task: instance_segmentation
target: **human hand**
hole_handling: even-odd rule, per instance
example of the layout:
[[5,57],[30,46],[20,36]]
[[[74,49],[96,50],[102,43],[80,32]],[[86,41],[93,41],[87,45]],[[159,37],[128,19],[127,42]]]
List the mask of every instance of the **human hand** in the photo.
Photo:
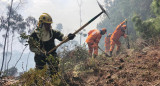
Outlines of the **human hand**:
[[69,40],[73,40],[75,36],[75,34],[69,33],[67,37],[68,37]]

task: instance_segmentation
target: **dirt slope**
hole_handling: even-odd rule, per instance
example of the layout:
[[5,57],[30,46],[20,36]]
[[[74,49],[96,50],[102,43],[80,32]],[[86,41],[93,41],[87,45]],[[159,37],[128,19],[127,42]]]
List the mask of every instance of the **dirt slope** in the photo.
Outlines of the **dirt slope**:
[[72,78],[72,82],[68,81],[70,85],[81,86],[85,85],[86,86],[153,86],[160,86],[160,47],[147,47],[142,50],[143,51],[136,52],[132,50],[127,50],[127,51],[122,53],[116,57],[108,58],[107,58],[103,56],[97,58],[96,61],[97,67],[93,68],[93,71],[91,72],[81,74],[79,77],[69,77]]
[[[70,72],[65,75],[64,77],[67,83],[71,86],[160,86],[160,47],[147,47],[142,50],[137,52],[137,51],[132,50],[128,50],[122,53],[117,56],[111,58],[103,56],[103,55],[98,57],[95,59],[94,60],[95,66],[92,67],[88,70],[87,71],[78,73],[78,76],[74,76],[75,73],[74,72]],[[0,80],[0,85],[5,86],[9,86],[13,83],[12,82],[11,80],[10,82],[8,78],[6,82],[6,80]],[[87,66],[89,62],[87,61],[82,64],[85,64]],[[83,67],[86,68],[88,67]]]

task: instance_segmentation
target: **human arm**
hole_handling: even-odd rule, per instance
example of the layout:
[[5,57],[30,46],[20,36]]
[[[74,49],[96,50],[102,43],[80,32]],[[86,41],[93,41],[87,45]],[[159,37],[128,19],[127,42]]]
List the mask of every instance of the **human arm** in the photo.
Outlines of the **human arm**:
[[56,31],[54,31],[55,35],[54,33],[55,38],[59,40],[60,41],[62,41],[68,38],[70,40],[74,39],[75,35],[76,34],[72,34],[70,33],[66,36],[65,36],[59,31],[54,30]]
[[124,21],[119,24],[117,28],[122,27],[122,26],[127,20],[126,18]]
[[64,34],[59,31],[55,30],[52,30],[53,37],[59,40],[59,41],[63,41],[66,37],[65,38]]
[[[29,37],[28,44],[29,42],[29,49],[36,54],[40,55],[41,53],[39,49],[37,48],[39,44],[40,45],[38,41],[38,37],[37,37],[36,33],[33,32]],[[36,46],[37,46],[37,47],[36,48]]]

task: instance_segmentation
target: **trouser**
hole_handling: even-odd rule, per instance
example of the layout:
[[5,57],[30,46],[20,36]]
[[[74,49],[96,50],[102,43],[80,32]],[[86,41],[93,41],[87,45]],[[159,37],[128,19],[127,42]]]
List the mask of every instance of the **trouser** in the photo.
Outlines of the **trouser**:
[[105,53],[109,52],[110,50],[110,43],[106,43],[108,44],[105,44]]
[[93,44],[89,43],[88,44],[89,51],[88,51],[90,56],[92,56],[93,51],[94,49],[94,55],[98,55],[98,46],[94,46]]
[[117,45],[117,51],[119,51],[120,47],[121,44],[119,40],[117,40],[111,39],[110,42],[110,51],[113,51],[115,44]]
[[47,63],[49,67],[50,73],[52,75],[56,74],[58,71],[58,67],[59,61],[56,54],[51,55],[54,57],[48,58],[44,56],[39,55],[35,55],[34,60],[35,60],[36,68],[37,69],[41,69],[39,70],[43,69],[46,64]]

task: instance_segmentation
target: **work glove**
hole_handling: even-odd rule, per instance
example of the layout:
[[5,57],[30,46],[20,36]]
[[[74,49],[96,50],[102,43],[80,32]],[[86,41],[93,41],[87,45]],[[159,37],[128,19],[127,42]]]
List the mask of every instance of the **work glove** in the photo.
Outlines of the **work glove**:
[[67,37],[68,37],[69,40],[73,40],[75,36],[75,34],[73,34],[69,33]]
[[127,20],[128,19],[123,20],[126,22]]

